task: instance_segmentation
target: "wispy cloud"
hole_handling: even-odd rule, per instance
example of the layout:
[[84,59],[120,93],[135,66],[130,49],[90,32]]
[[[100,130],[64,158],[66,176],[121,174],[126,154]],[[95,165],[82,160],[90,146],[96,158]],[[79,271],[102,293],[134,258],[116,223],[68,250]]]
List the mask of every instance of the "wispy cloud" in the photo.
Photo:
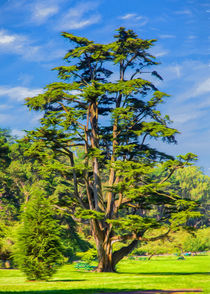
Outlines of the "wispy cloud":
[[210,93],[210,77],[207,78],[203,81],[202,81],[196,86],[193,96],[194,97],[200,96],[205,94]]
[[159,35],[159,38],[162,39],[171,39],[176,38],[176,36],[171,34],[163,34]]
[[13,43],[15,41],[16,37],[14,35],[10,35],[8,34],[3,30],[1,30],[0,33],[0,46],[7,46],[9,44]]
[[162,51],[157,51],[155,54],[156,57],[162,57],[168,54],[170,52],[167,50],[160,50]]
[[125,20],[133,18],[136,18],[137,15],[134,13],[129,13],[125,15],[124,15],[118,18]]
[[151,48],[151,54],[158,58],[158,57],[162,57],[168,55],[169,52],[170,51],[164,48],[160,45],[158,45],[156,46]]
[[178,65],[174,65],[176,66],[173,66],[173,69],[175,73],[177,78],[180,78],[181,76],[181,71],[182,67]]
[[101,20],[101,16],[99,13],[95,11],[98,7],[98,3],[96,2],[82,2],[70,9],[63,15],[61,20],[57,27],[57,29],[62,30],[70,30],[70,29],[74,30],[83,28],[97,23]]
[[49,18],[58,13],[59,9],[58,5],[54,4],[46,3],[41,2],[43,3],[35,3],[35,6],[34,4],[32,8],[31,6],[32,14],[32,21],[33,21],[39,24],[42,24],[48,20],[48,18]]
[[31,120],[32,125],[33,124],[36,123],[37,124],[43,116],[42,114],[37,114],[36,116],[35,114]]
[[59,49],[54,41],[47,42],[42,45],[37,45],[35,44],[39,41],[33,40],[32,40],[28,37],[24,35],[17,34],[11,33],[5,30],[0,30],[0,52],[6,54],[14,54],[19,55],[25,60],[38,62],[43,61],[47,62],[48,61],[54,60],[58,58],[62,58],[64,56],[65,52],[64,48],[60,49]]
[[139,26],[143,26],[147,24],[149,20],[147,17],[139,15],[135,13],[128,13],[124,15],[119,17],[120,20],[121,18],[121,20],[126,22],[127,23],[131,21],[133,22],[131,23]]
[[[200,136],[201,128],[209,125],[209,118],[210,96],[210,71],[207,64],[197,61],[189,60],[183,62],[179,64],[173,64],[166,68],[162,68],[162,73],[160,70],[160,74],[166,79],[163,81],[164,87],[168,87],[169,90],[172,85],[176,84],[176,88],[174,93],[172,93],[172,98],[169,102],[165,107],[166,112],[170,114],[171,119],[174,121],[174,125],[182,132],[183,132],[193,140],[195,140],[195,133]],[[202,77],[206,76],[206,78]],[[167,93],[167,89],[165,89]]]
[[195,35],[189,35],[188,38],[189,40],[193,40],[197,38],[197,36]]
[[173,119],[176,123],[177,124],[183,124],[193,120],[193,121],[197,119],[203,115],[203,111],[199,109],[197,109],[196,105],[184,106],[183,104],[181,110],[179,109],[177,109],[173,112],[171,112],[172,116],[171,114],[172,121]]
[[10,98],[19,102],[23,102],[26,97],[31,97],[43,92],[43,90],[41,89],[31,89],[24,87],[11,87],[11,88],[3,86],[0,86],[0,96],[6,96]]
[[184,10],[175,11],[175,14],[184,15],[192,15],[192,11],[188,9],[182,9]]
[[34,46],[32,43],[26,36],[18,34],[9,33],[8,31],[4,30],[0,30],[0,51],[7,53],[13,53],[24,56],[24,58],[26,58],[30,56],[32,53],[33,55],[35,54],[39,51],[40,47],[41,46]]
[[16,138],[21,138],[25,136],[26,134],[24,131],[16,129],[12,129],[11,134],[13,136],[18,137]]

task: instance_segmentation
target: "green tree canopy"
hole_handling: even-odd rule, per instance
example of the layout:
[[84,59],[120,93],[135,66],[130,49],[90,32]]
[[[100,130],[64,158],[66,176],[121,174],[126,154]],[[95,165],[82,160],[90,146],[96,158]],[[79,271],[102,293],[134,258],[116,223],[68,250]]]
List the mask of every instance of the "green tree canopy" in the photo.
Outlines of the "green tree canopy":
[[[183,199],[168,189],[167,181],[174,171],[188,164],[196,156],[190,153],[175,158],[162,152],[157,148],[159,140],[169,143],[176,143],[175,135],[179,132],[170,126],[170,119],[168,115],[162,115],[158,108],[169,96],[165,93],[158,90],[152,81],[145,79],[149,74],[158,79],[162,79],[158,73],[152,68],[158,64],[155,58],[148,52],[157,40],[144,40],[140,38],[131,30],[119,28],[113,42],[108,44],[99,44],[82,37],[75,36],[69,33],[62,34],[71,44],[71,48],[65,56],[66,66],[60,66],[55,68],[61,81],[52,83],[46,86],[45,92],[32,98],[28,98],[26,103],[29,108],[43,113],[41,125],[38,129],[28,132],[27,140],[34,142],[28,150],[27,155],[37,158],[41,161],[40,172],[55,171],[62,176],[61,190],[57,192],[60,202],[67,207],[75,218],[89,222],[95,241],[98,254],[98,271],[114,271],[116,265],[122,258],[133,250],[140,240],[146,240],[145,233],[152,228],[165,227],[165,232],[153,238],[163,238],[168,232],[186,224],[188,219],[198,214],[192,211],[197,207],[193,201]],[[165,177],[161,180],[153,177],[154,170],[160,162],[163,167]],[[124,242],[126,246],[113,252],[112,247],[113,243],[118,241]],[[163,212],[159,216],[156,207],[163,206]],[[155,147],[150,146],[153,140]]]

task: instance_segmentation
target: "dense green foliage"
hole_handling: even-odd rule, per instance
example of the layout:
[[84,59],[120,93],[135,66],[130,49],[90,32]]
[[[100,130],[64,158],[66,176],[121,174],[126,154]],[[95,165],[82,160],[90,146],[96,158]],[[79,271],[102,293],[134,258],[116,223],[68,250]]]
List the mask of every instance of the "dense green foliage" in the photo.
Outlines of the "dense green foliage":
[[[209,211],[210,205],[209,207],[210,195],[210,177],[204,174],[200,168],[196,166],[187,166],[181,169],[177,169],[171,176],[168,180],[168,188],[181,197],[181,199],[190,199],[196,201],[199,205],[199,210],[202,214],[197,218],[191,219],[190,223],[193,227],[198,228],[209,224]],[[160,164],[154,171],[153,177],[162,180],[168,175],[164,171],[163,167]],[[160,214],[162,208],[161,205],[158,209]]]
[[199,209],[201,213],[202,217],[194,220],[192,224],[196,227],[198,227],[209,224],[209,220],[210,198],[210,177],[204,174],[200,168],[195,166],[190,166],[192,167],[187,167],[181,170],[177,170],[171,178],[170,181],[173,188],[182,198],[191,199],[200,202]]
[[0,170],[0,252],[0,267],[14,267],[13,254],[14,244],[16,239],[15,234],[20,222],[22,211],[21,207],[25,207],[30,200],[32,195],[36,195],[38,182],[42,185],[42,190],[46,193],[47,197],[51,199],[53,203],[53,212],[56,218],[58,219],[61,233],[61,239],[65,260],[70,261],[76,259],[76,252],[86,251],[91,246],[88,242],[82,239],[80,235],[77,232],[77,226],[72,217],[58,206],[57,190],[62,191],[61,178],[55,176],[55,174],[40,172],[39,166],[39,162],[33,158],[28,157],[25,153],[30,144],[19,141],[16,143],[14,137],[13,139],[8,131],[2,129],[2,134],[3,138],[1,142],[4,148],[5,152],[4,156],[7,157],[7,161]]
[[[28,99],[26,103],[29,108],[43,113],[40,127],[30,132],[25,140],[33,143],[28,150],[27,155],[40,160],[40,172],[59,174],[62,179],[59,184],[57,191],[59,205],[66,208],[77,219],[82,220],[90,225],[95,241],[98,257],[98,271],[114,271],[117,263],[137,246],[138,242],[146,240],[145,234],[151,229],[163,227],[165,232],[154,238],[162,238],[179,227],[190,225],[189,219],[200,216],[196,202],[186,198],[182,198],[166,183],[176,170],[187,165],[197,157],[190,153],[175,158],[151,146],[150,142],[159,140],[170,143],[176,143],[175,136],[179,131],[170,127],[170,117],[159,112],[159,105],[165,101],[169,95],[158,90],[154,83],[144,78],[145,74],[161,80],[160,75],[153,69],[158,63],[150,51],[156,40],[144,40],[140,38],[131,30],[119,28],[113,42],[108,44],[97,44],[90,40],[67,33],[61,34],[71,43],[71,47],[64,58],[67,62],[67,66],[59,66],[55,68],[61,81],[52,83],[46,86],[44,93]],[[114,242],[124,242],[125,246],[113,253],[112,246]],[[154,171],[160,163],[164,177],[154,177]]]
[[182,254],[188,252],[193,253],[209,251],[210,249],[210,228],[202,228],[193,233],[189,233],[183,230],[181,230],[169,235],[167,239],[163,240],[157,240],[153,242],[145,242],[138,248],[133,251],[133,255],[143,255],[147,254],[151,255],[168,254],[176,253],[177,254]]
[[27,204],[23,213],[21,228],[19,229],[17,245],[16,243],[15,259],[19,267],[26,275],[29,280],[48,280],[56,271],[58,267],[62,262],[62,248],[60,238],[60,230],[58,222],[55,218],[55,214],[49,201],[44,194],[39,185],[33,196]]

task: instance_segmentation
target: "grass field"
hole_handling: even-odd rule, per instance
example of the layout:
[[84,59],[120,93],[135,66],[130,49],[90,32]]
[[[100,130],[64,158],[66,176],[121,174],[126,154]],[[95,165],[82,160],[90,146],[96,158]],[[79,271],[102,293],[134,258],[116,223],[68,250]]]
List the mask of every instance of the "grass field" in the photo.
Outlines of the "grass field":
[[202,289],[205,294],[210,293],[210,280],[208,274],[210,267],[210,256],[198,256],[186,257],[185,260],[178,260],[175,256],[153,257],[150,261],[136,260],[123,260],[118,266],[118,273],[98,273],[92,272],[76,271],[72,265],[64,265],[49,282],[27,282],[23,274],[18,270],[0,270],[0,294],[5,293],[9,293],[40,294],[44,293],[49,294],[65,294],[69,293],[76,294],[84,294],[107,292],[139,290],[147,290],[156,289],[160,290],[179,289]]

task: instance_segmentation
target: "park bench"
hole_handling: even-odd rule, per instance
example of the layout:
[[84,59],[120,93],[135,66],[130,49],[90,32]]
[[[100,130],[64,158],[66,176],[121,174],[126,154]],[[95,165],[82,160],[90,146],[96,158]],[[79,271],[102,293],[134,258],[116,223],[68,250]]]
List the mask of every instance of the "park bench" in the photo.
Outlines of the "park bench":
[[148,260],[148,258],[146,257],[139,257],[138,260]]
[[90,263],[82,262],[76,262],[74,265],[75,269],[79,270],[83,270],[90,271],[95,269],[96,267],[89,264]]

